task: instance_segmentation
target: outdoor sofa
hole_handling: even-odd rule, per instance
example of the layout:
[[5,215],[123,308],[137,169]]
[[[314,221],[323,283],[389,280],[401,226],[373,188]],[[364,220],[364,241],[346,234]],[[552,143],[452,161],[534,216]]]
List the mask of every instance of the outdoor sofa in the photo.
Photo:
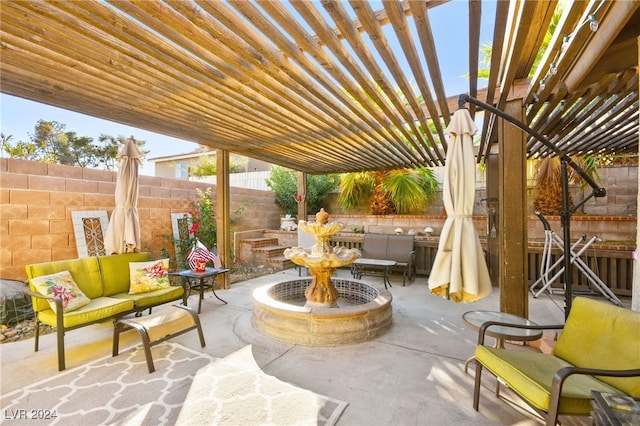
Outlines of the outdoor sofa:
[[[395,261],[397,263],[391,269],[400,270],[403,274],[403,285],[405,285],[407,279],[413,280],[415,273],[415,260],[414,237],[410,235],[380,234],[371,233],[365,233],[362,251],[362,259],[371,259]],[[367,269],[375,269],[375,266],[368,265],[359,272],[367,275]]]
[[[130,294],[130,286],[131,266],[152,264],[150,253],[131,253],[104,256],[80,258],[27,265],[26,271],[29,282],[29,290],[25,292],[31,296],[36,319],[35,336],[35,352],[39,347],[39,324],[43,323],[56,328],[58,357],[58,367],[60,371],[65,369],[65,357],[64,332],[107,320],[115,320],[131,313],[138,315],[142,312],[153,307],[184,298],[184,287],[169,285],[168,276],[165,281],[169,286],[139,293]],[[88,298],[88,304],[66,312],[62,304],[70,298],[62,294],[44,295],[34,286],[34,282],[40,283],[50,277],[64,274],[68,270],[73,280],[81,292],[82,299]]]
[[[517,325],[489,321],[480,326],[478,345],[475,352],[476,369],[473,408],[478,410],[482,368],[485,368],[510,388],[546,419],[546,425],[555,425],[559,415],[590,415],[592,408],[591,401],[593,397],[592,391],[626,395],[640,399],[640,313],[585,297],[576,297],[565,325]],[[507,325],[511,327],[530,329],[562,329],[552,355],[538,352],[489,347],[484,344],[486,330],[495,325]]]

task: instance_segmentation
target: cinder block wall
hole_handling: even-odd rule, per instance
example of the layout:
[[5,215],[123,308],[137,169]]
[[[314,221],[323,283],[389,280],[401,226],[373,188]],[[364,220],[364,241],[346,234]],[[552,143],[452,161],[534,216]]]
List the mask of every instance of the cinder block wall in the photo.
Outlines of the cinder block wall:
[[[12,279],[26,279],[24,265],[33,263],[74,258],[78,257],[72,221],[72,211],[83,210],[106,210],[109,217],[115,205],[116,172],[98,170],[10,159],[0,159],[0,277]],[[177,179],[140,176],[138,209],[140,218],[142,245],[157,253],[163,247],[172,250],[172,245],[166,237],[172,234],[171,214],[189,211],[192,202],[198,199],[196,188],[204,190],[210,187],[215,195],[215,185],[191,182]],[[275,194],[271,192],[245,189],[233,187],[230,195],[233,226],[236,230],[265,229],[275,229],[279,228],[282,211],[275,203]]]

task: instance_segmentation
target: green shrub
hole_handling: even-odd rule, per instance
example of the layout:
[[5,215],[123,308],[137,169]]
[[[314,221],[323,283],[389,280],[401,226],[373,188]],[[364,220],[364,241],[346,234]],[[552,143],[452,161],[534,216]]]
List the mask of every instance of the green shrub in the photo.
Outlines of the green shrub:
[[[297,192],[297,176],[296,172],[288,170],[280,166],[272,166],[270,176],[266,181],[268,186],[276,195],[275,203],[283,209],[285,213],[293,216],[297,215],[298,208],[294,197]],[[308,213],[315,213],[325,206],[328,196],[338,188],[340,180],[339,175],[333,174],[327,174],[323,175],[308,175],[307,180],[306,199]]]

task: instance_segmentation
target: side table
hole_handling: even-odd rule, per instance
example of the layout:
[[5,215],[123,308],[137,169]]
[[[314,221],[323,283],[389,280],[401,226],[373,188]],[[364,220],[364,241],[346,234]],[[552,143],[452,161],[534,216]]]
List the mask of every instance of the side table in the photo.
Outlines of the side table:
[[183,304],[187,307],[187,300],[190,294],[191,289],[195,288],[199,289],[199,295],[198,314],[201,313],[202,300],[204,299],[204,292],[205,288],[210,288],[216,298],[225,304],[227,304],[227,302],[218,296],[215,291],[215,282],[207,285],[204,281],[205,278],[214,277],[220,274],[229,272],[229,269],[222,268],[220,269],[206,267],[204,272],[196,272],[190,269],[169,273],[169,275],[174,276],[182,277],[183,285],[185,290],[183,298]]
[[595,426],[614,426],[635,425],[640,424],[640,411],[632,411],[631,406],[632,405],[634,406],[633,410],[640,406],[640,399],[623,396],[622,397],[635,402],[629,405],[629,410],[617,409],[612,408],[605,400],[602,392],[592,390],[591,392],[593,397],[592,404],[592,410],[591,414],[592,418],[592,424]]
[[[395,261],[364,258],[357,258],[352,265],[352,276],[357,279],[361,279],[362,275],[382,275],[385,288],[392,287],[388,277],[389,273],[389,268],[394,266],[398,263]],[[382,267],[382,274],[377,274],[367,270],[367,267],[373,267],[375,268]]]

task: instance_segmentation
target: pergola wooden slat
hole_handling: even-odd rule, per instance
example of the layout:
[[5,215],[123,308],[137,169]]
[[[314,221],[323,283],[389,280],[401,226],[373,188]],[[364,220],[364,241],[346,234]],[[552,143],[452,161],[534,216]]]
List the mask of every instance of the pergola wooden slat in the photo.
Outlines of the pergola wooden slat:
[[[260,159],[308,173],[325,173],[443,165],[447,145],[443,127],[448,123],[459,93],[447,93],[429,15],[434,9],[447,6],[447,1],[383,1],[379,11],[366,1],[275,2],[266,0],[234,2],[188,0],[60,2],[51,0],[3,1],[0,31],[2,42],[0,85],[2,92]],[[469,94],[501,109],[507,100],[521,97],[529,126],[572,154],[637,151],[637,116],[631,112],[638,102],[637,38],[640,32],[640,2],[579,0],[570,2],[506,1],[496,2],[490,68],[486,88],[480,88],[478,55],[485,2],[473,0],[468,3],[468,17],[456,16],[455,25],[468,25],[469,49],[459,54],[469,57]],[[495,137],[495,118],[485,113],[477,161],[482,161]],[[544,56],[536,61],[549,23],[560,6],[564,8]],[[543,157],[554,153],[530,138],[526,155]],[[600,25],[595,33],[588,27],[593,15]]]

